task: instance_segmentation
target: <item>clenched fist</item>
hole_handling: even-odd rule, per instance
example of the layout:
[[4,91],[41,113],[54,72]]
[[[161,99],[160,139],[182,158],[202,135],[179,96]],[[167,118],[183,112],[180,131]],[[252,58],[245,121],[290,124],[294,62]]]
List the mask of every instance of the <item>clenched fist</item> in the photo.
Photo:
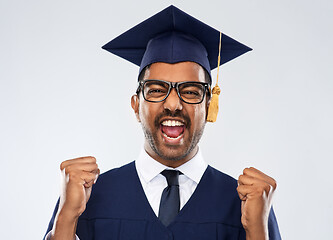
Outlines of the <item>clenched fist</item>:
[[62,184],[61,189],[60,202],[52,232],[51,239],[59,239],[63,240],[68,239],[72,240],[75,235],[76,226],[78,217],[84,212],[87,203],[90,197],[93,185],[96,181],[99,175],[100,171],[94,157],[81,157],[74,159],[68,160],[61,163],[60,167],[62,174]]
[[60,168],[62,172],[62,189],[60,199],[60,205],[63,211],[66,211],[74,216],[79,217],[83,212],[90,197],[91,192],[93,184],[95,183],[100,172],[98,166],[94,157],[83,157],[79,158],[68,160],[61,163]]
[[272,203],[272,197],[277,185],[275,180],[255,168],[251,167],[252,168],[245,168],[242,175],[239,176],[238,181],[239,185],[237,189],[239,196],[242,201],[241,211],[242,213],[241,221],[246,232],[247,240],[252,239],[260,240],[263,239],[268,239],[268,218]]

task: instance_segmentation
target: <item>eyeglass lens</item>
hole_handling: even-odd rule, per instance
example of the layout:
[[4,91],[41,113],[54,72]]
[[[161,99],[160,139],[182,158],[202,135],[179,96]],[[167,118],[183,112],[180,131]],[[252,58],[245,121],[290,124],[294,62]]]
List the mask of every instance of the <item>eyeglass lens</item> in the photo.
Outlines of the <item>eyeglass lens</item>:
[[[149,80],[144,83],[143,88],[143,92],[145,99],[149,101],[156,102],[162,101],[166,98],[169,91],[169,87],[170,89],[172,85],[165,82],[157,80]],[[200,83],[186,82],[178,84],[178,89],[177,89],[180,96],[182,100],[188,103],[199,103],[203,100],[205,89],[204,85]]]

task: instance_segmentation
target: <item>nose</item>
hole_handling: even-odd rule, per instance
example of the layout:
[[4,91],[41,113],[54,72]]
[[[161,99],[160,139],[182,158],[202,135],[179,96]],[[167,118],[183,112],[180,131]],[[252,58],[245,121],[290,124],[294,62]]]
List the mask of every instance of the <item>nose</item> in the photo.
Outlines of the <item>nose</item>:
[[172,112],[174,112],[178,110],[182,110],[182,106],[183,107],[180,99],[177,93],[175,88],[172,88],[168,97],[165,99],[164,104],[164,108],[170,110]]

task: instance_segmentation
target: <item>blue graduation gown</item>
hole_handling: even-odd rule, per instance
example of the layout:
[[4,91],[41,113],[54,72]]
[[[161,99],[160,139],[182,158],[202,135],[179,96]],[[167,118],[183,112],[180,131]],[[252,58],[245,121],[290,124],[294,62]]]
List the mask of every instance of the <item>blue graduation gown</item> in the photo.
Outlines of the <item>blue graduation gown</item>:
[[[217,170],[209,165],[195,191],[189,200],[181,210],[173,222],[167,228],[162,224],[156,216],[149,203],[146,197],[135,168],[135,163],[132,162],[122,167],[111,170],[101,175],[94,186],[90,199],[84,212],[79,218],[77,228],[77,234],[80,240],[180,240],[205,240],[226,239],[230,240],[237,239],[241,240],[246,239],[246,235],[241,223],[241,202],[236,191],[237,185],[237,181],[233,178]],[[271,209],[269,220],[269,237],[273,240],[277,240],[281,239],[277,223],[273,209]],[[58,203],[48,228],[47,232],[51,230],[53,225],[55,214],[57,213]]]

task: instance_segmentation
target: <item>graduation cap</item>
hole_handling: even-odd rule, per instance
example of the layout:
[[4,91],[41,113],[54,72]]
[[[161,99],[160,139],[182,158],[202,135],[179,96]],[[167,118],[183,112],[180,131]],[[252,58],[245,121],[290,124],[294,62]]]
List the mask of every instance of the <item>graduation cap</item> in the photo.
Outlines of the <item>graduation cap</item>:
[[[109,42],[102,47],[104,49],[114,54],[127,60],[140,67],[139,75],[146,66],[156,62],[174,63],[188,61],[196,62],[205,69],[211,78],[210,71],[251,50],[252,49],[220,32],[177,8],[172,5],[135,26]],[[213,95],[211,101],[207,120],[213,122],[216,120],[218,104],[218,95],[221,91],[216,84],[212,91]],[[208,117],[212,114],[216,116]]]

